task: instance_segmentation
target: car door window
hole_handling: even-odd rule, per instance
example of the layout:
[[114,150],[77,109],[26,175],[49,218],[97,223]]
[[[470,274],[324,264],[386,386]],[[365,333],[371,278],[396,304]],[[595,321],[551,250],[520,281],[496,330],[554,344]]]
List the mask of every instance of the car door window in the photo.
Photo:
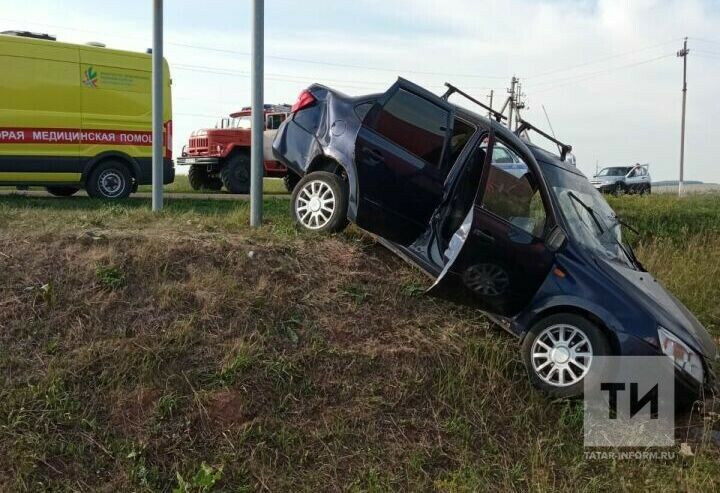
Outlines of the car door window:
[[403,89],[398,89],[380,110],[373,121],[369,126],[388,139],[416,156],[437,167],[442,167],[442,160],[449,120],[449,112],[437,105],[423,98]]
[[454,122],[452,136],[450,140],[450,156],[448,162],[450,166],[457,160],[473,134],[476,128],[462,120],[456,118]]
[[493,162],[489,169],[481,206],[488,211],[532,235],[539,238],[543,236],[547,214],[538,187],[537,182],[525,163],[518,155],[498,141],[493,151],[493,161],[495,157],[495,150],[503,150],[511,160],[509,162],[515,164],[511,170],[503,163],[497,163]]

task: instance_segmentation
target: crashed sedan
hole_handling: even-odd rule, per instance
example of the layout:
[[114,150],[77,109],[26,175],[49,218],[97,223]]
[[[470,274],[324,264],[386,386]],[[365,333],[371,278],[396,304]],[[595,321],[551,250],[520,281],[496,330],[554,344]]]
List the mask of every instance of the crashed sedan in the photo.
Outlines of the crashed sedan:
[[453,86],[441,97],[401,78],[387,92],[354,98],[317,84],[302,92],[272,143],[276,158],[302,178],[293,191],[290,210],[299,227],[316,232],[339,232],[350,222],[378,237],[381,243],[434,278],[429,294],[476,307],[521,340],[521,353],[532,384],[555,397],[572,397],[582,394],[583,382],[597,355],[666,355],[675,362],[677,391],[695,397],[712,382],[710,364],[716,356],[715,343],[697,319],[648,273],[622,239],[621,222],[601,195],[567,158],[570,148],[544,134],[559,145],[560,157],[518,137],[534,127],[524,120],[515,134],[502,125],[502,114],[489,119],[448,101],[455,92],[482,106],[479,102]]

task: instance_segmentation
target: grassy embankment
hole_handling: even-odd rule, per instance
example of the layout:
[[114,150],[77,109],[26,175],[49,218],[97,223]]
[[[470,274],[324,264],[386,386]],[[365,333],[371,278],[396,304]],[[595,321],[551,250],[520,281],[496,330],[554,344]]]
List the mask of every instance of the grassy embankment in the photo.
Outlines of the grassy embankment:
[[[695,455],[666,462],[584,460],[582,442],[582,407],[576,402],[548,401],[529,386],[513,339],[491,326],[476,312],[422,296],[425,278],[353,228],[339,236],[321,238],[297,233],[289,222],[286,200],[267,201],[267,227],[249,231],[247,203],[171,200],[162,215],[149,213],[147,200],[102,205],[83,198],[64,200],[0,196],[0,491],[203,491],[203,484],[214,491],[422,490],[471,491],[717,490],[720,486],[720,450],[707,437],[720,427],[716,413],[693,419],[694,429],[677,429],[678,442],[689,441]],[[642,232],[635,241],[641,261],[696,313],[717,338],[720,333],[720,197],[691,197],[681,202],[667,196],[613,198],[613,206]]]

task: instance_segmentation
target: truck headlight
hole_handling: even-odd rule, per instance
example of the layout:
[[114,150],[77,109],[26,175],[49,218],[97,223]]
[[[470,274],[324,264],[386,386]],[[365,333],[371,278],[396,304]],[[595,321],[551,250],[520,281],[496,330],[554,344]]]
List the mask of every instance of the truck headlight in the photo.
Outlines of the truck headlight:
[[673,359],[676,366],[693,377],[697,381],[702,384],[704,380],[704,373],[701,358],[675,335],[660,326],[658,330],[660,345],[664,354]]

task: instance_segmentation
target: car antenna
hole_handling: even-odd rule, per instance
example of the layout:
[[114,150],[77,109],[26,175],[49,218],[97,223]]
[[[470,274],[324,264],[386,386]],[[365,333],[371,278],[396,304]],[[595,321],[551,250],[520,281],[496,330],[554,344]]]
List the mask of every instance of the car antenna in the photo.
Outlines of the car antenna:
[[[544,104],[541,104],[542,109],[548,124],[551,132],[554,138],[557,138],[554,129],[550,120]],[[562,152],[562,148],[558,145],[558,149],[561,153]]]
[[451,84],[446,82],[445,85],[448,89],[440,98],[447,101],[452,94],[457,93],[488,111],[495,117],[496,121],[500,122],[507,119],[507,117],[483,103]]

